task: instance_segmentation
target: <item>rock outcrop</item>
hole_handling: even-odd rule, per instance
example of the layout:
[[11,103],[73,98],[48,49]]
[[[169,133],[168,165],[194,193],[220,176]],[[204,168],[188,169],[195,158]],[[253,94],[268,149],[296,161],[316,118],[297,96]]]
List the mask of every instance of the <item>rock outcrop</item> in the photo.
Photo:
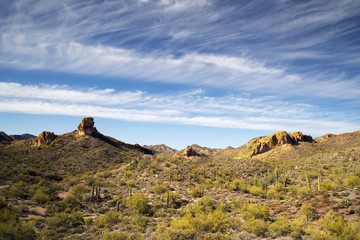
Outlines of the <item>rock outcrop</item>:
[[44,131],[41,133],[40,133],[38,137],[34,139],[35,144],[33,145],[40,147],[38,146],[46,145],[53,141],[57,136],[52,132],[48,132]]
[[291,134],[290,135],[286,132],[285,131],[281,131],[269,136],[263,137],[259,139],[254,139],[247,144],[247,147],[244,152],[247,156],[251,157],[255,155],[263,153],[271,150],[279,146],[286,144],[297,144],[300,142],[312,142],[313,138],[311,136],[302,134],[303,133],[299,131]]
[[200,156],[200,154],[196,152],[193,148],[194,147],[189,146],[184,150],[183,155],[187,157],[196,156]]
[[86,117],[88,118],[84,118],[78,126],[78,132],[77,130],[78,136],[90,135],[90,136],[98,132],[96,128],[94,126],[94,119],[91,117]]

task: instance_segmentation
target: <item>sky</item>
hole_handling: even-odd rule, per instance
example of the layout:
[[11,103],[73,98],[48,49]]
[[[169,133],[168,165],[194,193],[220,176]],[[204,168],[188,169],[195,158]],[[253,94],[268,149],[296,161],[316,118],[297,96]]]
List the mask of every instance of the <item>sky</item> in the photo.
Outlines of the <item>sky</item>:
[[52,131],[61,134],[75,130],[83,117],[94,117],[97,129],[102,133],[128,143],[145,145],[164,144],[179,150],[193,144],[215,148],[238,147],[254,137],[268,135],[278,131],[301,131],[314,137],[329,133],[337,134],[360,130],[360,0],[252,0],[93,0],[85,1],[65,0],[1,0],[0,5],[0,130],[10,134],[30,133],[36,135],[43,131]]

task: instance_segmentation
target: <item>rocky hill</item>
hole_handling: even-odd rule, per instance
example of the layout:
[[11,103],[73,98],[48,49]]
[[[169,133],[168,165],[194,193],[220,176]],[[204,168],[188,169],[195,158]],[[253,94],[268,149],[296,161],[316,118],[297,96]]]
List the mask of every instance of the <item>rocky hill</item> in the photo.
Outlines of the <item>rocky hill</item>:
[[[134,156],[141,156],[145,154],[153,154],[151,150],[137,145],[128,144],[107,136],[102,135],[94,126],[93,118],[85,118],[79,125],[78,130],[73,132],[60,135],[56,135],[52,132],[43,131],[37,138],[20,141],[14,141],[9,137],[6,145],[0,147],[1,154],[0,160],[4,167],[3,172],[7,172],[16,178],[19,176],[14,172],[25,171],[33,166],[36,175],[55,175],[62,178],[70,171],[81,173],[92,170],[96,170],[101,167],[108,167],[122,162]],[[10,176],[2,175],[0,180],[9,179]],[[46,171],[40,170],[45,168]]]
[[246,144],[246,148],[240,152],[239,157],[243,156],[246,157],[250,157],[267,152],[285,144],[293,145],[297,145],[301,142],[313,142],[313,137],[306,135],[304,135],[300,132],[295,132],[289,135],[286,131],[281,131],[268,136],[256,138],[252,140]]

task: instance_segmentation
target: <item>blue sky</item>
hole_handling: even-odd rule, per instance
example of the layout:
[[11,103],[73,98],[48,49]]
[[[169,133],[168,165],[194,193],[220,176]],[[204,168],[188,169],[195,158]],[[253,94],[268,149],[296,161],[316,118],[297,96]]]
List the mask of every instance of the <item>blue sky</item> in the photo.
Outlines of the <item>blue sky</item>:
[[147,0],[85,1],[20,0],[16,1],[0,1],[0,116],[1,130],[9,134],[31,133],[36,135],[45,130],[60,134],[74,130],[83,117],[94,116],[98,131],[126,142],[143,144],[164,144],[180,149],[194,143],[210,147],[240,146],[252,138],[282,130],[290,132],[299,130],[316,137],[330,132],[335,134],[360,130],[360,0],[321,0],[313,1],[285,0],[223,1],[209,0]]

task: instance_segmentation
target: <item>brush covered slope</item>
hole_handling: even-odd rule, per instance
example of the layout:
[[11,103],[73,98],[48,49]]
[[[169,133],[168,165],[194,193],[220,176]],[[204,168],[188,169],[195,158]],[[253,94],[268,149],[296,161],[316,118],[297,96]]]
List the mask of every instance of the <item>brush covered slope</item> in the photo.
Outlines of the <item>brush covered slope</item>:
[[[175,239],[360,239],[360,132],[336,135],[329,134],[311,141],[293,141],[294,134],[275,134],[277,139],[287,139],[287,135],[293,138],[287,142],[278,141],[274,148],[254,155],[248,154],[250,144],[237,149],[201,152],[198,146],[190,146],[197,154],[182,154],[152,155],[138,146],[125,144],[114,139],[101,140],[96,129],[86,131],[80,127],[78,131],[58,136],[38,147],[33,140],[14,142],[0,146],[2,167],[0,193],[0,239]],[[257,140],[267,143],[276,143],[272,135]],[[159,150],[170,151],[163,145]],[[80,130],[88,133],[83,135]]]

